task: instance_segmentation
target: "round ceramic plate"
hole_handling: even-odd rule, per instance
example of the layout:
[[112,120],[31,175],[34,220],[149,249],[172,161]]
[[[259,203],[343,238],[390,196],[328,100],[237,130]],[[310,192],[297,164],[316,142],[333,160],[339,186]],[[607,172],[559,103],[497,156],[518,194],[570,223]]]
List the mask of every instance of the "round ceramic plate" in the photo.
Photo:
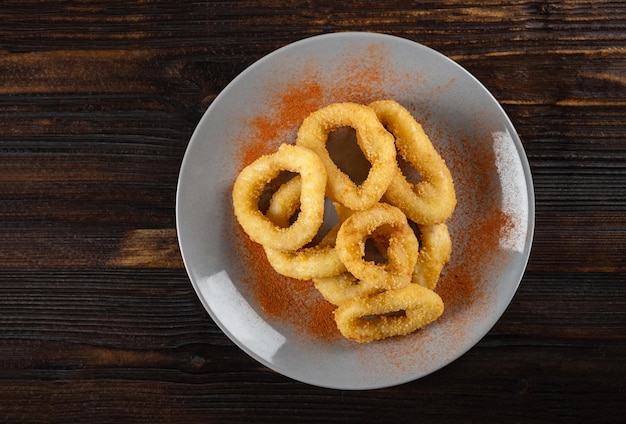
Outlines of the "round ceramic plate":
[[[178,235],[183,259],[193,287],[212,319],[235,344],[262,364],[290,378],[318,386],[341,389],[372,389],[401,384],[424,376],[449,364],[477,343],[499,319],[517,290],[529,257],[534,225],[534,196],[528,163],[515,129],[496,100],[472,75],[448,58],[416,42],[382,34],[350,32],[322,35],[295,42],[262,58],[236,77],[212,102],[192,136],[181,167],[176,206]],[[332,307],[322,299],[310,282],[295,282],[271,273],[259,247],[248,241],[232,215],[231,188],[238,172],[262,153],[274,151],[280,143],[294,143],[298,128],[305,115],[327,104],[344,101],[364,103],[379,99],[394,99],[406,107],[422,125],[453,174],[458,204],[448,223],[454,250],[436,288],[445,303],[445,312],[435,323],[410,335],[362,345],[342,338],[333,324]]]

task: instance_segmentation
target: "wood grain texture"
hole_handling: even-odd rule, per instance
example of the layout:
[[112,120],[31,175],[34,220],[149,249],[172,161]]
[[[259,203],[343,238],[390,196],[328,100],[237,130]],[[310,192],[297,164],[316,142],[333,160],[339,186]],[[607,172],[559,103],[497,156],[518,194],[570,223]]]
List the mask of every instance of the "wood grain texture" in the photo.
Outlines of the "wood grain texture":
[[[130,422],[621,422],[626,398],[626,83],[626,2],[609,0],[515,1],[223,1],[113,1],[105,0],[41,2],[8,0],[0,8],[0,421],[8,423],[73,422],[113,423]],[[192,131],[211,102],[236,75],[262,56],[291,42],[322,33],[351,30],[384,32],[418,41],[451,57],[475,75],[498,98],[521,136],[534,176],[537,220],[535,242],[525,278],[506,313],[478,345],[449,366],[425,378],[393,388],[362,392],[326,390],[294,382],[260,365],[236,347],[208,317],[189,282],[177,247],[174,205],[179,167]]]

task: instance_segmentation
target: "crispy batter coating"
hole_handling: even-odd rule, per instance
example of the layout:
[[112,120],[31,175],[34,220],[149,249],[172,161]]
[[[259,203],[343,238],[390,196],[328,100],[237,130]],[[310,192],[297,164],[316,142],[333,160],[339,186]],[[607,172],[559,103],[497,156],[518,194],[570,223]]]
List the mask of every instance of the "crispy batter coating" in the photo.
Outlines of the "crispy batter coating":
[[413,117],[408,110],[393,100],[379,100],[368,105],[376,112],[377,117],[395,137],[395,144],[401,156],[419,172],[421,179],[416,185],[407,180],[397,165],[394,170],[394,176],[385,194],[385,199],[390,203],[398,207],[414,222],[420,224],[432,224],[441,223],[450,217],[456,205],[456,198],[452,176],[444,161],[432,144],[422,127]]
[[[451,257],[452,243],[446,222],[457,204],[451,174],[420,125],[407,110],[395,101],[381,100],[366,106],[353,103],[332,104],[313,113],[304,120],[299,130],[296,145],[281,145],[275,153],[263,156],[242,170],[235,182],[232,193],[235,216],[252,240],[262,245],[270,264],[279,274],[302,280],[310,280],[326,300],[336,306],[334,318],[341,334],[354,342],[364,343],[395,336],[402,336],[423,328],[435,321],[444,311],[443,301],[434,290],[444,267]],[[332,161],[325,145],[332,130],[347,126],[355,128],[358,145],[371,166],[366,179],[358,186]],[[266,213],[259,210],[259,200],[266,186],[277,178],[283,170],[299,174],[281,185],[271,198]],[[333,201],[339,222],[317,244],[311,245],[323,225],[325,197]],[[396,150],[421,175],[418,183],[408,183],[397,162]],[[369,257],[365,247],[371,240],[381,256],[378,261]]]
[[[385,129],[372,109],[363,105],[346,102],[332,104],[314,112],[305,119],[299,129],[296,144],[309,148],[319,155],[328,173],[328,184],[326,193],[329,198],[340,203],[353,210],[363,210],[369,208],[379,201],[387,189],[394,175],[396,155],[393,138]],[[366,158],[372,164],[366,179],[360,185],[356,185],[349,176],[340,170],[331,158],[326,146],[330,132],[346,125],[356,130],[357,142]]]
[[[299,249],[314,238],[322,224],[325,200],[324,195],[327,177],[324,166],[318,156],[310,150],[303,147],[283,144],[275,153],[262,156],[242,170],[235,181],[232,193],[235,216],[244,230],[253,241],[278,250],[292,250]],[[278,176],[284,170],[300,173],[302,180],[302,184],[300,196],[300,212],[296,221],[286,228],[277,225],[259,210],[259,200],[265,185]]]

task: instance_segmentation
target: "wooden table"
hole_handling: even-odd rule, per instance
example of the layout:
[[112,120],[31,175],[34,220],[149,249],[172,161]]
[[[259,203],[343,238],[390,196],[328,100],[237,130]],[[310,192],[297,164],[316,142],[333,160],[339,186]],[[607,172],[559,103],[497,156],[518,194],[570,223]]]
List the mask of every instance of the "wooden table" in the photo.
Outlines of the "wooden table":
[[[525,422],[529,421],[624,422],[626,414],[626,3],[617,1],[457,1],[430,2],[128,1],[93,0],[48,2],[4,1],[0,7],[0,419],[4,423],[268,422],[305,420],[311,422]],[[445,368],[417,381],[392,388],[361,392],[323,389],[295,382],[260,365],[235,346],[211,320],[194,293],[180,258],[175,231],[175,195],[179,167],[192,131],[217,94],[244,68],[276,48],[311,35],[348,30],[384,32],[417,41],[448,55],[475,75],[499,99],[519,132],[531,164],[536,192],[536,229],[534,246],[527,271],[513,302],[492,331],[469,352]]]

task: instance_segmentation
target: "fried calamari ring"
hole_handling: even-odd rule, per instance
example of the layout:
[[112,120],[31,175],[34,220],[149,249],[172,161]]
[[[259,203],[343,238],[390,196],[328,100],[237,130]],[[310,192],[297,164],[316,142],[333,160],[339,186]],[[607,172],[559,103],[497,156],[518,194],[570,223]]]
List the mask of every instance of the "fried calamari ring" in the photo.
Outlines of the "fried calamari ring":
[[[378,292],[381,290],[360,284],[360,281],[349,272],[345,271],[339,275],[321,278],[313,278],[314,287],[321,293],[325,300],[337,306],[349,299],[370,295]],[[335,228],[339,229],[342,223],[356,211],[347,208],[338,202],[333,202],[334,207],[338,217],[339,224]],[[334,245],[336,242],[336,232],[335,237],[332,241],[330,232],[323,241],[328,241]],[[385,242],[385,250],[388,248]]]
[[[450,236],[447,225],[444,223],[439,224],[427,225],[417,225],[419,246],[419,250],[417,262],[415,266],[412,278],[412,283],[418,284],[430,289],[434,290],[438,281],[443,268],[450,259],[452,246]],[[384,257],[388,247],[388,241],[384,238],[374,234],[373,241],[377,249]]]
[[[353,210],[363,210],[369,208],[381,199],[395,174],[396,162],[396,154],[393,138],[385,129],[371,109],[363,105],[352,103],[335,103],[318,110],[307,117],[299,128],[296,145],[309,148],[319,155],[328,173],[328,185],[325,193],[331,200],[336,201]],[[367,178],[358,186],[351,180],[349,176],[340,170],[331,158],[326,146],[329,134],[334,130],[348,126],[355,129],[357,142],[364,155],[371,165]]]
[[[419,245],[415,234],[409,225],[405,215],[396,207],[383,203],[379,203],[364,211],[356,211],[343,222],[337,235],[336,248],[340,258],[349,272],[355,276],[366,289],[389,289],[400,288],[410,283],[412,274],[417,260]],[[366,241],[375,231],[378,236],[385,234],[388,240],[388,245],[385,255],[388,259],[385,263],[377,263],[365,259],[365,247]]]
[[292,178],[280,186],[274,193],[270,199],[268,208],[265,214],[273,223],[281,227],[285,228],[289,227],[291,218],[298,212],[300,205],[300,198],[302,186],[301,175],[297,175]]
[[[281,251],[263,246],[267,257],[270,264],[275,271],[282,275],[301,280],[310,280],[316,278],[332,277],[345,272],[345,266],[339,259],[333,246],[319,244],[314,246],[302,248],[294,251]],[[330,232],[336,232],[339,227],[334,227]]]
[[418,284],[432,290],[435,288],[443,268],[450,259],[452,247],[451,240],[447,225],[444,223],[431,225],[422,225],[418,226],[419,232],[420,247],[417,262],[415,266],[412,278],[412,283]]
[[338,275],[322,278],[313,278],[314,287],[321,293],[325,300],[337,306],[342,304],[349,300],[359,298],[366,297],[381,291],[381,290],[361,284],[361,282],[349,272],[344,272]]
[[[343,273],[346,269],[335,250],[334,243],[339,228],[336,224],[316,246],[306,247],[291,251],[283,251],[263,246],[270,265],[280,274],[293,278],[304,280],[309,280],[315,278],[331,277]],[[288,226],[290,218],[296,213],[299,207],[302,182],[302,178],[298,175],[282,185],[274,194],[270,200],[269,207],[266,216],[276,224],[282,226]]]
[[[439,224],[418,226],[419,230],[419,253],[412,277],[412,283],[434,290],[438,281],[443,268],[450,258],[451,254],[451,240],[446,223]],[[327,301],[337,306],[349,299],[370,295],[378,290],[374,289],[367,289],[358,279],[348,272],[344,272],[340,275],[313,279],[315,287]],[[388,247],[388,241],[374,235],[374,242],[380,252],[386,252]],[[344,209],[341,216],[349,212]]]
[[335,310],[335,319],[339,330],[347,338],[362,343],[383,339],[388,337],[405,335],[422,328],[434,321],[443,313],[444,307],[442,299],[433,291],[416,284],[411,284],[403,288],[385,291],[368,297],[360,297],[351,299],[344,302]]
[[337,214],[338,220],[342,224],[348,217],[352,215],[355,211],[346,207],[340,203],[338,202],[333,202],[333,205],[335,210]]
[[[274,154],[262,156],[243,169],[235,181],[232,194],[235,216],[244,230],[252,240],[265,246],[280,250],[294,250],[299,249],[314,238],[322,224],[325,200],[324,195],[327,177],[324,165],[316,154],[310,150],[301,146],[288,145],[282,144]],[[300,212],[295,222],[288,227],[284,228],[275,224],[264,214],[259,209],[259,199],[266,184],[279,175],[284,170],[299,173],[302,179],[302,184],[300,198]]]
[[413,221],[419,224],[432,224],[444,222],[452,213],[456,205],[456,199],[453,181],[450,172],[445,163],[432,144],[422,127],[404,107],[392,100],[383,100],[374,102],[369,105],[375,112],[381,123],[393,134],[400,156],[419,172],[421,179],[416,185],[407,180],[398,166],[395,167],[394,176],[385,194],[385,199],[390,203],[399,208]]

